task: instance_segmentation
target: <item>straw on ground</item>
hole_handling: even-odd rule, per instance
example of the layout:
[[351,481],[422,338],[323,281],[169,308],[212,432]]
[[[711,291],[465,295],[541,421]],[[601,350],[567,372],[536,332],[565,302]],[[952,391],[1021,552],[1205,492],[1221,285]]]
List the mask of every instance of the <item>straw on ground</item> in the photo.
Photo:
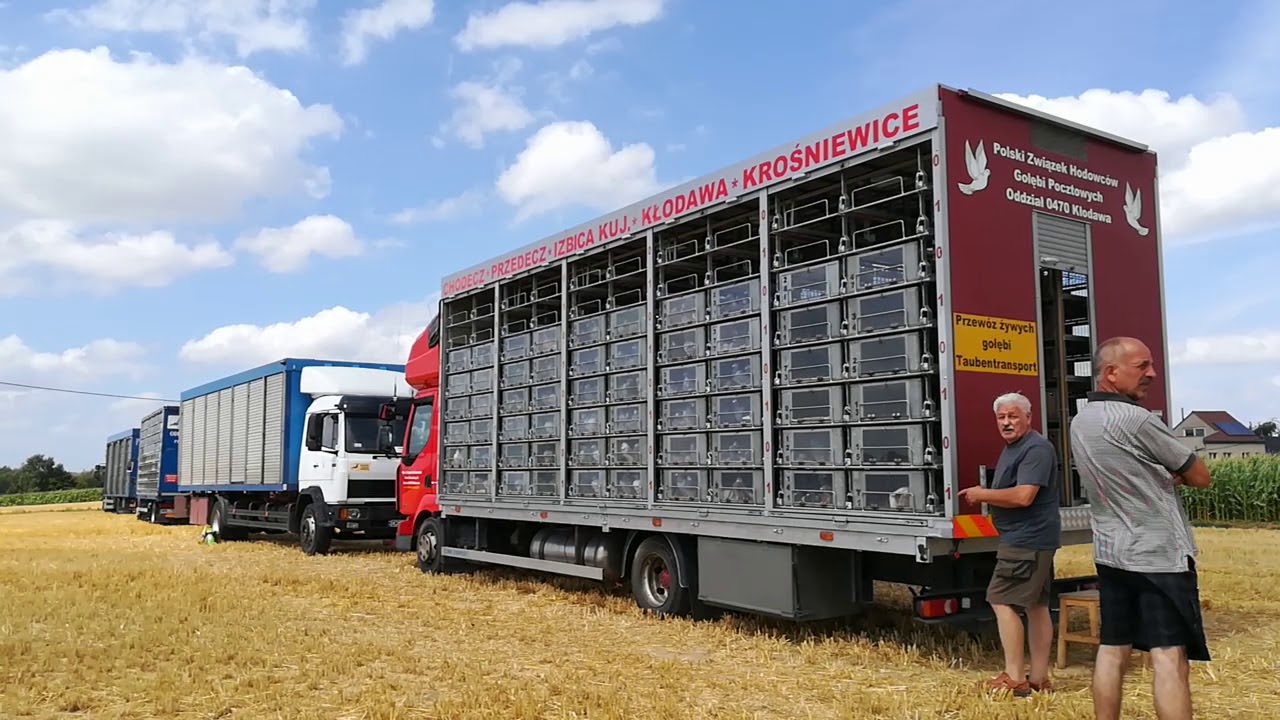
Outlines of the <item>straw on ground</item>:
[[[972,684],[1001,665],[996,642],[913,625],[903,616],[900,593],[856,623],[813,628],[730,616],[709,624],[644,617],[625,596],[590,584],[496,570],[457,576],[422,576],[409,557],[375,546],[343,544],[335,556],[306,558],[286,539],[199,546],[197,527],[159,527],[96,511],[3,515],[0,525],[0,717],[191,718],[646,718],[915,718],[978,719],[1091,717],[1088,648],[1076,647],[1068,669],[1056,672],[1057,694],[1023,700],[985,697]],[[1203,590],[1213,663],[1192,669],[1198,717],[1273,718],[1265,704],[1280,696],[1280,610],[1274,590],[1280,577],[1280,534],[1274,531],[1201,529]],[[1152,718],[1149,671],[1137,667],[1127,687],[1128,717]],[[1063,551],[1059,574],[1092,573],[1086,547]]]

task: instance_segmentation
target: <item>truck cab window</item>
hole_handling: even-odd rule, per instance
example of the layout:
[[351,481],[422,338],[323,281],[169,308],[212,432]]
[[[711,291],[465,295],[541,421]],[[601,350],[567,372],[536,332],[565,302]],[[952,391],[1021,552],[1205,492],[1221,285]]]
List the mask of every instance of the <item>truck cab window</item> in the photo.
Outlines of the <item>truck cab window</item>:
[[425,448],[429,439],[432,413],[432,401],[428,401],[414,405],[413,416],[408,443],[405,453],[406,457],[417,457]]
[[[351,453],[374,454],[380,452],[379,439],[379,433],[382,426],[382,420],[373,416],[347,415],[346,422],[346,452]],[[392,437],[399,439],[404,437],[405,423],[404,419],[398,419],[392,423]]]
[[338,438],[338,417],[334,414],[330,414],[323,417],[322,426],[321,443],[322,447],[330,449],[335,449],[339,447]]

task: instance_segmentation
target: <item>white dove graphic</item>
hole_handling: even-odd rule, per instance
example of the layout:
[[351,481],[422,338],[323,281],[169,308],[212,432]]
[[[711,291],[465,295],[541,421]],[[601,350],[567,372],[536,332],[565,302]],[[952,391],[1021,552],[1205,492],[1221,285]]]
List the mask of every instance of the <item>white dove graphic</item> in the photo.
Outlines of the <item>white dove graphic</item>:
[[990,175],[990,171],[987,167],[987,160],[983,141],[979,141],[976,152],[970,147],[969,141],[965,141],[965,163],[971,182],[958,184],[958,189],[965,194],[970,195],[986,188]]
[[1125,191],[1124,212],[1128,224],[1137,231],[1140,236],[1147,236],[1149,229],[1141,225],[1139,221],[1142,213],[1142,209],[1141,190],[1134,191],[1126,181]]

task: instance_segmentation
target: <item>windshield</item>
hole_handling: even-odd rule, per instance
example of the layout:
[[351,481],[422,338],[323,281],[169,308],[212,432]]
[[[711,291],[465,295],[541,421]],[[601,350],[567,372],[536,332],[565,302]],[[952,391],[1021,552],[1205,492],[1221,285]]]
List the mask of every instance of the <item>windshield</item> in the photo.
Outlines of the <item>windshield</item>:
[[[350,453],[375,454],[380,451],[378,439],[382,421],[375,417],[346,415],[346,451]],[[397,419],[392,424],[392,436],[398,442],[403,436],[405,429],[405,420]]]
[[432,404],[430,400],[414,406],[409,438],[405,453],[406,457],[417,457],[425,448],[429,438],[432,413]]

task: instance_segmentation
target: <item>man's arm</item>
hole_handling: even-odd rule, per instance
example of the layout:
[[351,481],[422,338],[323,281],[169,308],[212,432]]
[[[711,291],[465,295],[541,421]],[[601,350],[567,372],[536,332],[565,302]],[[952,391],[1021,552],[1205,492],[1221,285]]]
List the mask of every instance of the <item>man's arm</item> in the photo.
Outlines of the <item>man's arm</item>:
[[976,487],[967,489],[961,492],[962,497],[976,503],[985,503],[1004,508],[1020,508],[1029,506],[1034,500],[1040,488],[1049,486],[1056,459],[1050,447],[1046,445],[1037,445],[1028,450],[1019,464],[1015,485],[1007,488],[995,489]]
[[1152,415],[1139,428],[1136,434],[1137,441],[1153,458],[1184,484],[1199,488],[1209,487],[1211,481],[1211,476],[1205,463],[1194,451],[1190,450],[1177,439],[1170,429]]

